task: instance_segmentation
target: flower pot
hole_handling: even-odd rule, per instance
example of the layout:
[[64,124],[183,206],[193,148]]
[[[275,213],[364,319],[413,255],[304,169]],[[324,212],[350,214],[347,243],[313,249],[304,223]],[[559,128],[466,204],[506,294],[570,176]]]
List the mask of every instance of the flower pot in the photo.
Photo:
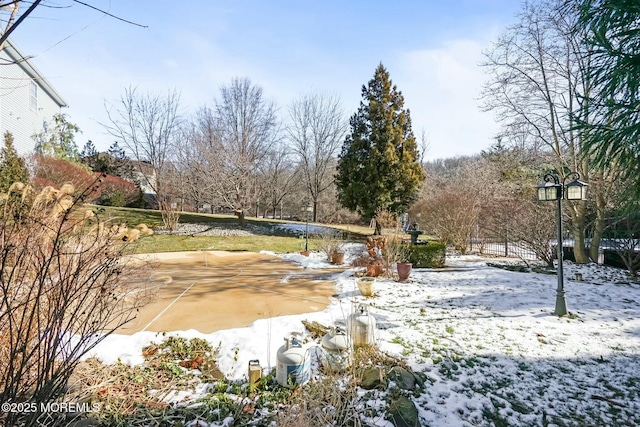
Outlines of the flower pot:
[[302,250],[301,252],[300,250],[300,254],[304,256],[308,256],[307,257],[310,255],[310,251],[306,250]]
[[412,269],[412,263],[406,262],[398,262],[397,265],[398,280],[400,281],[404,281],[408,279],[411,273]]
[[361,294],[366,297],[369,297],[373,295],[375,286],[375,277],[361,277],[356,279],[357,286]]
[[334,252],[331,254],[331,258],[330,260],[332,264],[335,264],[340,265],[344,263],[344,259],[345,255],[344,252]]
[[378,264],[367,264],[366,267],[366,276],[373,277],[377,277],[381,275],[382,273],[382,265]]

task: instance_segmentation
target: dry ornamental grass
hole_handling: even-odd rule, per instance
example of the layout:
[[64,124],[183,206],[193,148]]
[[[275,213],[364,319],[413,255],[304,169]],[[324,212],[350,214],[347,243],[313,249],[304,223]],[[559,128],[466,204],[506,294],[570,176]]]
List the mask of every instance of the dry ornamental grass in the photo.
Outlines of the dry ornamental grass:
[[[68,184],[58,190],[47,186],[38,194],[28,185],[16,183],[0,199],[0,402],[28,402],[37,404],[51,402],[63,395],[68,379],[81,357],[108,334],[134,317],[145,295],[128,288],[125,280],[143,272],[143,267],[134,269],[122,260],[127,247],[118,233],[100,221],[92,212],[82,208],[83,197],[95,190],[94,185],[79,194]],[[45,415],[38,410],[31,413],[3,412],[0,416],[3,425],[34,425]],[[47,420],[47,425],[55,425],[56,420]]]

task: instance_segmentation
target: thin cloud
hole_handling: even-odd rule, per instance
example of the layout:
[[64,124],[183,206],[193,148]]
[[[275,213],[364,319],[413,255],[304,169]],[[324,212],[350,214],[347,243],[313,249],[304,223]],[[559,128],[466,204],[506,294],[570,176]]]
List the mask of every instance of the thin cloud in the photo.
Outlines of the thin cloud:
[[485,79],[482,69],[478,65],[482,59],[483,43],[472,40],[451,40],[443,43],[442,47],[408,52],[400,56],[397,64],[396,81],[405,96],[405,105],[410,108],[415,133],[423,129],[429,135],[430,147],[427,158],[436,158],[477,153],[490,145],[497,130],[497,126],[491,114],[479,111],[478,106],[479,93]]

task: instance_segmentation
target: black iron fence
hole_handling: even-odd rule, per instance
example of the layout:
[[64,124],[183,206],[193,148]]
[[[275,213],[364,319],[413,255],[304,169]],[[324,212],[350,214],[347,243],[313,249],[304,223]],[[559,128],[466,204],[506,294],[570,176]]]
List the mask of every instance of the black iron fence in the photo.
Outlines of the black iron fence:
[[[524,245],[517,242],[485,238],[487,239],[472,239],[469,243],[469,252],[484,255],[488,255],[500,257],[518,258],[528,261],[534,261],[539,260],[534,251]],[[597,263],[600,264],[626,269],[627,267],[623,261],[619,251],[605,244],[599,249]],[[565,239],[563,242],[563,260],[575,261],[574,248],[574,239]],[[556,257],[556,242],[552,240],[550,250],[555,260]],[[637,254],[640,248],[636,248],[633,252]],[[589,249],[587,246],[587,253]]]
[[529,261],[534,261],[538,259],[534,251],[517,242],[505,241],[501,241],[498,239],[493,239],[487,238],[485,239],[472,239],[469,245],[469,249],[471,253],[504,257],[510,257],[523,259]]

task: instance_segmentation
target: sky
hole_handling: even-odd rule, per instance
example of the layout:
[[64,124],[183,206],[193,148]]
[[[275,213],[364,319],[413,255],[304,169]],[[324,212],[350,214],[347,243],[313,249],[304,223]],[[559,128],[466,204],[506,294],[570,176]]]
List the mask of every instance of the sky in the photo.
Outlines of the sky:
[[[310,337],[301,320],[327,325],[347,324],[360,303],[370,307],[366,323],[375,325],[370,336],[380,350],[404,361],[415,372],[422,372],[426,377],[426,388],[412,396],[422,425],[436,427],[457,427],[509,425],[513,427],[548,426],[605,426],[640,425],[638,386],[640,366],[640,284],[623,270],[601,265],[565,263],[565,287],[570,316],[560,317],[553,315],[558,277],[553,274],[508,271],[490,264],[523,264],[519,259],[485,258],[447,254],[446,269],[414,268],[408,282],[397,283],[392,279],[376,278],[373,298],[362,297],[354,279],[355,268],[335,272],[329,280],[335,280],[336,292],[326,309],[307,314],[272,317],[258,320],[246,327],[203,333],[195,329],[162,333],[153,328],[130,335],[110,335],[89,353],[102,363],[143,364],[142,348],[152,342],[158,343],[170,336],[206,339],[213,347],[220,346],[216,364],[228,379],[246,379],[248,362],[257,359],[265,374],[275,367],[278,350],[292,331]],[[309,258],[293,253],[277,255],[311,270],[332,268],[324,255],[315,251]],[[358,390],[360,414],[368,414],[367,407],[385,408],[385,391]],[[187,404],[207,395],[208,387],[201,383],[192,390],[166,394],[171,401]],[[348,244],[346,262],[351,263],[364,249],[364,244]],[[394,427],[391,422],[380,415],[364,419],[369,426]],[[322,355],[319,339],[305,344],[313,360]],[[191,426],[225,426],[234,424],[226,420],[222,422],[192,422]],[[203,284],[196,283],[188,292],[196,291]],[[574,280],[576,273],[582,273],[583,281]],[[242,282],[229,279],[240,290]],[[250,285],[247,292],[254,292],[256,288]]]
[[106,150],[114,139],[105,132],[103,125],[109,123],[107,109],[115,108],[126,87],[136,87],[140,92],[160,96],[176,90],[181,96],[181,112],[187,117],[203,106],[213,104],[221,87],[236,77],[246,77],[263,88],[265,97],[277,103],[279,117],[286,119],[289,103],[301,96],[317,92],[340,96],[346,118],[356,112],[361,99],[361,87],[371,79],[378,64],[382,63],[405,98],[405,107],[410,109],[415,136],[425,135],[429,144],[426,160],[478,153],[491,145],[499,127],[491,113],[480,112],[480,91],[486,76],[479,64],[492,41],[514,21],[521,4],[519,0],[408,0],[392,1],[369,0],[303,2],[299,1],[197,0],[179,2],[160,0],[85,0],[90,4],[136,25],[108,16],[72,0],[54,0],[46,4],[60,7],[39,7],[12,33],[12,39],[52,84],[70,106],[63,111],[83,131],[75,140],[80,148],[91,139],[99,150]]

